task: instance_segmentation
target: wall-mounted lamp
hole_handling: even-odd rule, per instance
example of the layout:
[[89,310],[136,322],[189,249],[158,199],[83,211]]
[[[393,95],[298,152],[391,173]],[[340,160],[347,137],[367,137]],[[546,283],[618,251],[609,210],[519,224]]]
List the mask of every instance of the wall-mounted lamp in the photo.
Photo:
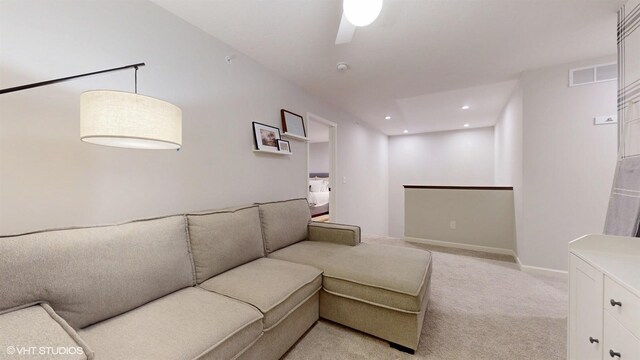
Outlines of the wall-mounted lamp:
[[150,97],[137,94],[137,70],[145,63],[140,63],[104,70],[15,87],[0,90],[1,94],[49,85],[82,77],[131,68],[135,68],[135,93],[103,90],[87,91],[80,95],[80,137],[82,141],[95,144],[118,147],[141,149],[180,149],[182,142],[182,116],[180,108],[167,102]]

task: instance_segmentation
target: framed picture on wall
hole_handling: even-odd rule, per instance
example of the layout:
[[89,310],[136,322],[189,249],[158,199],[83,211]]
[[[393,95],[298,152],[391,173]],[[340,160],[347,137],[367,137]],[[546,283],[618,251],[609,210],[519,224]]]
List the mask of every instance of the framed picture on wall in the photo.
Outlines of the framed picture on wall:
[[280,152],[278,145],[278,140],[280,140],[280,131],[278,128],[257,122],[253,122],[254,138],[257,150],[266,151],[276,152]]
[[290,145],[289,141],[280,139],[276,142],[278,143],[278,147],[280,152],[291,153]]
[[282,127],[284,132],[290,134],[306,138],[306,131],[304,125],[303,117],[297,114],[291,112],[281,108]]

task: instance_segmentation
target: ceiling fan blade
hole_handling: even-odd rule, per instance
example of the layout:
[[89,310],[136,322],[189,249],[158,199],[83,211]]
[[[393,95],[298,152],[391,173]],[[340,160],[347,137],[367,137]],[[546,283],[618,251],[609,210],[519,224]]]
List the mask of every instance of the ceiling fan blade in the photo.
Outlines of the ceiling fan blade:
[[350,23],[343,14],[342,17],[337,34],[335,44],[338,45],[351,42],[357,27]]

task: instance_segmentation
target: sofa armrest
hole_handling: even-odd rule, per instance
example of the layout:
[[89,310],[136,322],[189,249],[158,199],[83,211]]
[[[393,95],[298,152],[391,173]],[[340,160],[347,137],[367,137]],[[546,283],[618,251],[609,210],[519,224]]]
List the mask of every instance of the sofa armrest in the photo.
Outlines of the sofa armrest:
[[356,246],[361,242],[361,230],[359,226],[330,223],[320,222],[312,222],[308,224],[309,241],[318,241],[329,242],[343,245]]
[[0,312],[0,358],[26,357],[38,359],[52,358],[56,356],[71,360],[92,360],[94,355],[85,342],[81,340],[77,333],[63,319],[58,316],[47,303],[37,303]]

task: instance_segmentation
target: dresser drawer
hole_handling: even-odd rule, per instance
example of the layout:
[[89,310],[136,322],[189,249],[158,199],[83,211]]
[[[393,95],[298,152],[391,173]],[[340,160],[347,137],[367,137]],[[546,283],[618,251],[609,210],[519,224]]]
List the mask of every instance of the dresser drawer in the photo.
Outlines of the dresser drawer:
[[603,358],[606,359],[636,360],[640,359],[640,341],[628,331],[609,313],[605,311],[604,318],[604,351]]
[[606,276],[605,275],[604,284],[604,304],[603,304],[605,311],[618,321],[634,335],[640,338],[640,298],[639,298]]

